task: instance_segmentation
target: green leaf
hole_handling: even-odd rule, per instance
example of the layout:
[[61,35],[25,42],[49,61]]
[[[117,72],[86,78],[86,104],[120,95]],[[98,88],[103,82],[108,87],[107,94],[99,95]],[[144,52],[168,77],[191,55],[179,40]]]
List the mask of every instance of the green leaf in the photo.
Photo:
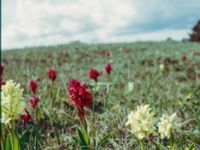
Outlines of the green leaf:
[[11,133],[9,133],[6,140],[6,148],[4,149],[8,150],[12,150],[12,144],[11,140],[12,136],[11,138]]
[[188,150],[194,150],[194,145],[192,143],[188,148]]
[[6,141],[6,150],[21,150],[20,143],[20,139],[18,137],[16,132],[12,129],[13,130],[9,131]]
[[20,146],[20,141],[17,135],[17,134],[13,129],[11,132],[11,140],[12,138],[11,142],[13,150],[20,150],[21,149]]
[[84,128],[80,129],[78,129],[79,141],[80,145],[82,150],[87,150],[89,145],[89,138]]

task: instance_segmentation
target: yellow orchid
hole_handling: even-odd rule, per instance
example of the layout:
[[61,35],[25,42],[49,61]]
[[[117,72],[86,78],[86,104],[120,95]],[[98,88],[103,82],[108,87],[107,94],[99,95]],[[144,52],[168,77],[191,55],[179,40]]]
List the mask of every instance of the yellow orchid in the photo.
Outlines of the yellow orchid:
[[22,114],[25,104],[23,100],[22,93],[23,95],[23,89],[20,88],[20,84],[17,84],[12,81],[14,80],[8,80],[5,85],[2,86],[1,97],[2,98],[1,105],[2,115],[1,122],[5,124],[9,123],[11,120],[15,120],[16,119]]
[[161,138],[161,139],[166,138],[164,137],[170,138],[171,134],[172,131],[177,127],[176,118],[176,113],[172,114],[171,116],[166,114],[164,114],[161,118],[161,120],[158,124],[158,130],[160,134]]
[[138,106],[136,111],[132,112],[128,115],[128,120],[126,124],[127,125],[131,125],[131,130],[130,130],[138,139],[142,139],[153,133],[154,133],[155,129],[154,123],[155,125],[155,120],[154,115],[156,115],[152,112],[151,111],[151,107],[150,109],[149,105],[140,105],[142,106]]

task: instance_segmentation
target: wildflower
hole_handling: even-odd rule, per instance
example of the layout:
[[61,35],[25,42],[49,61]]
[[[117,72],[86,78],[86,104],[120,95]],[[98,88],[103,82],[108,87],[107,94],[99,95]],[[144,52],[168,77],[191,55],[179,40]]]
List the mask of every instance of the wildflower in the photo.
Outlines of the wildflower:
[[107,74],[110,75],[110,74],[112,70],[112,68],[110,64],[106,64],[105,69]]
[[25,104],[23,100],[22,93],[23,95],[23,89],[20,88],[20,84],[17,84],[12,81],[14,80],[8,80],[5,85],[2,86],[1,98],[2,102],[1,105],[2,115],[1,122],[5,123],[6,124],[10,122],[11,120],[15,120],[16,119],[22,114]]
[[87,86],[84,84],[79,84],[81,83],[77,80],[72,79],[72,81],[71,79],[68,85],[68,90],[70,97],[71,100],[74,105],[78,107],[82,107],[87,106],[88,108],[92,107],[90,105],[92,101],[92,97],[90,92],[88,91],[87,90]]
[[127,125],[131,125],[131,130],[130,130],[137,138],[141,140],[142,139],[154,133],[155,127],[154,125],[155,123],[154,113],[152,112],[151,111],[151,107],[150,109],[149,105],[140,105],[142,106],[138,106],[136,111],[132,112],[128,115],[128,120],[126,124]]
[[55,81],[57,77],[57,73],[56,70],[52,69],[49,69],[48,71],[48,75],[49,79],[52,79],[50,80]]
[[89,73],[89,78],[92,79],[97,82],[98,78],[100,75],[100,73],[96,70],[92,68]]
[[165,66],[163,65],[165,64],[160,64],[159,67],[159,69],[161,72],[164,71]]
[[33,95],[29,101],[29,105],[30,103],[31,108],[35,109],[35,108],[40,100],[38,97],[34,96]]
[[129,93],[133,92],[134,88],[134,82],[128,82],[128,91]]
[[182,55],[181,59],[183,62],[187,60],[187,56],[186,55]]
[[37,84],[35,80],[30,80],[29,83],[29,87],[34,94],[36,94],[37,88]]
[[30,120],[32,120],[32,118],[30,114],[26,108],[24,110],[25,114],[22,115],[22,120],[23,118],[24,123],[26,123]]
[[91,109],[91,105],[92,99],[91,93],[88,91],[87,90],[87,86],[84,84],[80,84],[80,82],[76,80],[72,79],[72,81],[71,79],[68,85],[68,90],[70,97],[71,101],[77,108],[79,117],[80,117],[81,122],[85,125],[86,125],[84,110],[84,107],[87,107]]
[[161,120],[158,124],[158,130],[161,136],[161,139],[166,138],[164,137],[170,138],[171,134],[172,131],[177,128],[176,117],[176,113],[175,113],[170,116],[166,114],[163,115],[160,120]]

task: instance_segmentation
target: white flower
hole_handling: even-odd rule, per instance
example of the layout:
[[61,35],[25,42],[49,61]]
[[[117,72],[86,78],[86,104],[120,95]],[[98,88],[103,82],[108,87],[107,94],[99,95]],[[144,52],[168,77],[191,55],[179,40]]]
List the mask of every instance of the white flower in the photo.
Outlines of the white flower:
[[129,93],[133,92],[134,88],[134,82],[128,82],[128,91]]
[[1,122],[5,123],[6,124],[10,122],[11,120],[15,120],[16,119],[22,114],[25,104],[23,101],[23,96],[22,98],[23,90],[24,89],[20,89],[20,85],[13,82],[13,80],[8,80],[5,85],[2,86],[1,97],[2,98],[1,105],[2,115]]
[[128,115],[128,123],[127,121],[126,125],[131,125],[131,130],[130,130],[138,139],[142,139],[153,133],[154,133],[155,129],[154,123],[155,125],[155,120],[154,115],[156,115],[152,112],[149,111],[151,111],[151,107],[150,109],[149,105],[140,105],[142,106],[138,106],[136,111],[132,112]]
[[158,130],[160,134],[161,138],[161,139],[166,138],[164,137],[170,138],[171,134],[172,131],[177,128],[176,115],[176,113],[175,113],[170,116],[166,114],[162,115],[162,116],[159,123],[158,124]]

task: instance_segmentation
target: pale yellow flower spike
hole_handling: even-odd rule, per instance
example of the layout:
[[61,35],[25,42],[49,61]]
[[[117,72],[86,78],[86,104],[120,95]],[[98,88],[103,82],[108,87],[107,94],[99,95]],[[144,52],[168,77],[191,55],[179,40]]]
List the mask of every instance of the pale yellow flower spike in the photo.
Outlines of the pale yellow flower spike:
[[177,125],[176,120],[176,113],[175,113],[170,116],[166,114],[164,114],[161,118],[159,123],[158,124],[158,132],[160,133],[161,139],[166,138],[164,137],[170,138],[171,134],[171,133],[175,128],[176,130]]
[[25,106],[25,102],[24,104],[22,93],[23,95],[23,89],[21,89],[19,84],[14,83],[13,80],[8,80],[5,85],[2,86],[1,97],[1,103],[2,115],[1,122],[5,124],[9,123],[12,120],[18,119],[20,115],[21,115]]
[[140,105],[142,106],[138,106],[136,111],[132,112],[128,115],[128,120],[126,124],[131,126],[131,130],[130,130],[138,139],[142,139],[146,137],[155,132],[155,128],[154,123],[155,125],[155,120],[154,115],[156,115],[152,112],[151,111],[151,107],[150,109],[149,105]]

